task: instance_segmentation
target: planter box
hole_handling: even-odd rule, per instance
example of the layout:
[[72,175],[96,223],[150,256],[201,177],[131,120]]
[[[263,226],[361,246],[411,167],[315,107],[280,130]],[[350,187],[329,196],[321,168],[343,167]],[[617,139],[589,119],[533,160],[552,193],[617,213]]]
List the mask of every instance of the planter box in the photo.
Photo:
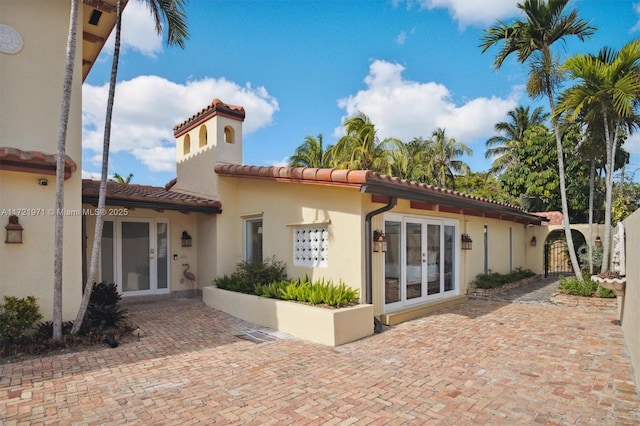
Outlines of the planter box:
[[374,316],[373,305],[363,304],[351,307],[336,309],[329,309],[288,301],[265,298],[221,289],[211,286],[203,287],[203,300],[206,305],[246,321],[283,332],[305,340],[331,346],[336,346],[360,339],[373,334],[373,326]]
[[502,286],[494,288],[487,289],[479,288],[469,288],[467,291],[467,295],[471,296],[480,297],[491,297],[495,295],[503,292],[507,290],[520,287],[525,286],[538,281],[542,279],[542,275],[536,275],[531,277],[525,278],[514,282],[508,283]]

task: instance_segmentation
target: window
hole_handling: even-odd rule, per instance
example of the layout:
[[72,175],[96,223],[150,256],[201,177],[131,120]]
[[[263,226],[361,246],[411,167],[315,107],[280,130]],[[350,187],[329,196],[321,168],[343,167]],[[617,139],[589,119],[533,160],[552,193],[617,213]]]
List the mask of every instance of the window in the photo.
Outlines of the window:
[[263,262],[263,257],[262,243],[263,239],[263,222],[262,218],[256,218],[254,219],[247,219],[245,222],[245,260],[248,262]]
[[224,138],[226,143],[234,144],[235,140],[235,133],[234,129],[230,126],[226,126],[224,129]]
[[328,230],[325,224],[320,226],[299,226],[294,228],[293,236],[294,254],[294,266],[321,267],[328,267]]
[[204,125],[203,124],[200,128],[199,133],[199,147],[203,147],[207,145],[207,127]]
[[188,134],[186,134],[183,143],[183,155],[186,155],[190,153],[191,146],[190,139],[190,135]]

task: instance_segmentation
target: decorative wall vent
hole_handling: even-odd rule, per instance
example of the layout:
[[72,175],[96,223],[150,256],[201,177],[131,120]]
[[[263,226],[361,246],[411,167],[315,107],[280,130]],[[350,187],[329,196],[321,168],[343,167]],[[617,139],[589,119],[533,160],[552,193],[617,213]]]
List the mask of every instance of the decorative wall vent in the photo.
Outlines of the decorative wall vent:
[[303,226],[295,227],[293,235],[294,253],[294,266],[320,267],[328,267],[328,230],[326,225],[318,226]]

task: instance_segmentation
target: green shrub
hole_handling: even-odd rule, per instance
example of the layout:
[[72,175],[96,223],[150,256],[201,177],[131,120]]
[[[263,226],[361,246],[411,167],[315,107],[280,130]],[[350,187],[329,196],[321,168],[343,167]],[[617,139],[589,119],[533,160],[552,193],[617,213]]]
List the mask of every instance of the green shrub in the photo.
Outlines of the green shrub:
[[608,289],[605,288],[599,285],[597,291],[597,293],[598,297],[603,298],[612,298],[616,297],[612,290]]
[[493,272],[486,274],[479,274],[472,283],[476,288],[487,289],[496,288],[512,282],[531,277],[536,275],[531,270],[518,268],[509,274],[501,274]]
[[[52,338],[53,334],[53,321],[45,321],[37,324],[35,328],[35,332],[32,337],[36,341],[45,341]],[[73,326],[73,321],[66,321],[62,323],[62,332],[63,336],[70,335],[71,330]]]
[[226,275],[213,280],[213,284],[222,289],[250,294],[257,294],[256,287],[282,281],[287,279],[286,272],[286,265],[273,257],[267,259],[262,262],[250,262],[244,261],[238,264],[236,272],[228,276]]
[[[595,244],[592,248],[592,257],[593,267],[594,273],[598,273],[601,269],[603,252],[603,248]],[[579,264],[584,266],[581,268],[585,271],[589,271],[588,245],[585,244],[578,248],[577,253],[579,260]]]
[[118,328],[124,325],[128,315],[127,310],[120,307],[119,302],[122,296],[118,293],[116,284],[103,282],[94,285],[92,291],[85,318],[85,327],[91,329],[103,330],[109,328]]
[[593,296],[594,293],[597,289],[598,285],[594,282],[589,279],[582,281],[575,277],[570,278],[560,277],[559,282],[559,288],[560,292],[565,294],[572,295],[587,297]]
[[2,346],[17,343],[25,337],[25,332],[33,327],[38,320],[42,319],[37,302],[37,299],[33,296],[28,296],[25,298],[19,298],[11,296],[4,296],[4,304],[0,306],[0,345]]

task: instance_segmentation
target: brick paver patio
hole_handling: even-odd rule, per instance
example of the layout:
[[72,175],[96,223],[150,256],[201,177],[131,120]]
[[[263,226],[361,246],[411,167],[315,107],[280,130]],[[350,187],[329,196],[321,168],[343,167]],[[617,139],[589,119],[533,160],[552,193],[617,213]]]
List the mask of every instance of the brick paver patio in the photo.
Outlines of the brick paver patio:
[[280,335],[270,341],[268,331],[262,330],[263,343],[235,337],[252,331],[252,326],[196,302],[177,306],[133,311],[130,319],[142,329],[140,342],[134,338],[119,347],[43,357],[0,366],[0,424],[214,424],[453,424],[496,424],[599,425],[640,423],[640,399],[632,379],[631,368],[620,327],[614,324],[616,311],[491,301],[474,300],[392,328],[364,340],[335,348],[313,344]]

